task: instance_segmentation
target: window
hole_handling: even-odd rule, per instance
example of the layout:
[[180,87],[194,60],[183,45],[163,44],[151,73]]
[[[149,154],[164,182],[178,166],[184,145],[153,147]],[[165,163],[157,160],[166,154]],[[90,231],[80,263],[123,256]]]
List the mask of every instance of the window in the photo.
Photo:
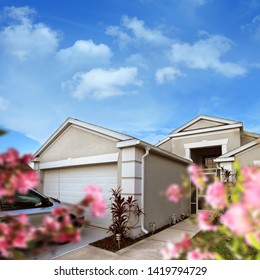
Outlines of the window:
[[16,210],[32,208],[36,208],[42,206],[43,206],[44,202],[38,194],[34,192],[30,191],[26,194],[17,194],[13,202],[8,201],[6,198],[2,198],[0,203],[1,205],[1,210],[4,211]]
[[203,155],[202,157],[202,161],[203,167],[208,169],[215,168],[217,167],[217,163],[214,162],[214,158],[215,159],[221,155],[218,154],[212,154],[208,155]]

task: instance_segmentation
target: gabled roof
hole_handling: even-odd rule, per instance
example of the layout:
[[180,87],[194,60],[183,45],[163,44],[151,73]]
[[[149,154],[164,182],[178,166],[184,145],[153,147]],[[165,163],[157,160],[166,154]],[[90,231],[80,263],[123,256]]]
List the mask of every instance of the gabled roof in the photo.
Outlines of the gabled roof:
[[113,138],[118,141],[122,141],[127,140],[134,139],[134,138],[128,135],[124,134],[105,128],[89,123],[77,119],[71,118],[67,118],[63,124],[53,133],[34,155],[36,157],[38,156],[52,143],[66,130],[67,130],[69,126],[74,125],[100,134],[109,137]]
[[217,162],[221,162],[221,160],[223,160],[227,158],[233,157],[240,153],[245,151],[255,146],[260,144],[260,138],[258,139],[257,139],[246,144],[226,153],[222,155],[216,159]]
[[239,128],[243,129],[243,125],[242,122],[227,119],[215,117],[204,115],[200,115],[186,123],[180,127],[171,132],[166,138],[156,143],[156,146],[159,146],[171,139],[171,138],[195,134],[212,132],[217,131],[231,129],[235,128]]
[[[225,125],[226,126],[231,127],[229,126],[242,127],[242,123],[237,121],[221,118],[208,116],[206,115],[200,115],[176,129],[170,133],[170,136],[175,135],[178,133],[191,133],[196,130],[216,130],[223,129]],[[208,123],[208,127],[202,126],[198,126],[199,122],[206,122]],[[197,127],[194,125],[197,124]]]

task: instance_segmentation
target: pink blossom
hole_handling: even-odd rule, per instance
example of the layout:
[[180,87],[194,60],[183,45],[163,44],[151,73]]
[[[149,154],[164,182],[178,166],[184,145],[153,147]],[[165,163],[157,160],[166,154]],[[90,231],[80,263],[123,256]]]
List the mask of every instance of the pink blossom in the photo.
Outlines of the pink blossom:
[[29,220],[27,215],[23,214],[20,214],[18,217],[18,222],[22,225],[28,225]]
[[168,243],[160,250],[162,251],[160,251],[163,257],[163,259],[175,259],[179,257],[180,255],[180,251],[178,247],[178,245],[172,243]]
[[192,183],[198,188],[203,188],[205,186],[205,182],[209,181],[208,180],[208,179],[204,173],[202,168],[198,166],[195,164],[190,164],[188,168],[188,172],[190,176]]
[[201,230],[206,231],[216,231],[218,229],[217,226],[212,225],[211,222],[211,216],[210,212],[205,210],[205,211],[199,213],[197,218],[198,220],[199,226]]
[[177,244],[177,245],[180,249],[184,251],[188,249],[189,249],[190,245],[191,247],[191,243],[190,236],[187,234],[183,234],[180,241]]
[[1,156],[3,164],[7,166],[7,168],[11,168],[15,167],[18,163],[19,158],[19,154],[18,151],[12,148],[9,148],[6,153],[2,154]]
[[192,251],[190,251],[187,255],[187,259],[190,260],[200,260],[213,259],[215,258],[215,254],[213,253],[211,253],[207,251],[202,252],[200,248],[196,248]]
[[248,209],[246,205],[242,203],[236,203],[232,205],[231,205],[227,211],[221,218],[221,222],[226,226],[235,234],[240,235],[244,235],[251,232],[252,230],[252,225],[250,219],[250,214]]
[[166,191],[166,196],[168,197],[169,201],[175,202],[175,203],[179,202],[180,198],[181,198],[181,194],[182,192],[180,187],[176,184],[173,184],[169,186]]
[[12,246],[14,247],[21,248],[26,248],[27,246],[27,233],[22,229],[20,229],[16,234],[12,242]]
[[85,187],[86,197],[83,202],[84,205],[86,206],[90,206],[92,215],[95,217],[102,217],[105,215],[106,203],[102,196],[102,190],[99,186],[95,185],[89,185]]
[[244,166],[241,170],[242,174],[246,181],[258,181],[259,183],[260,179],[260,169],[255,166]]
[[105,200],[101,199],[96,201],[91,205],[91,212],[94,217],[103,217],[105,216],[106,204]]
[[13,181],[13,185],[19,193],[23,194],[27,193],[30,188],[34,188],[36,185],[38,181],[38,176],[36,172],[32,170],[24,172],[17,172],[16,176]]
[[60,224],[55,218],[50,216],[46,216],[45,218],[44,216],[43,225],[43,229],[50,233],[53,232],[55,232],[59,230],[60,228]]
[[225,198],[226,200],[225,188],[224,184],[221,182],[215,182],[211,184],[207,187],[206,195],[206,199],[205,197],[207,203],[214,208],[221,208],[225,206]]

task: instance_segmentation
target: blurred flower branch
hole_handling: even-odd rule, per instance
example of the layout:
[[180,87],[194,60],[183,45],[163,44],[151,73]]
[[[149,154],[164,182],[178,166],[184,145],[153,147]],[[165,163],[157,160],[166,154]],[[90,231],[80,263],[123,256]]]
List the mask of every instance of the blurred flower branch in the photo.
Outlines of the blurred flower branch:
[[[191,182],[198,188],[204,190],[206,194],[205,199],[207,206],[207,210],[204,210],[197,215],[197,222],[201,231],[217,233],[219,238],[210,241],[190,239],[185,235],[180,242],[173,244],[169,243],[160,251],[165,259],[177,259],[183,257],[191,260],[196,259],[223,259],[222,254],[214,250],[217,244],[223,241],[223,238],[229,241],[225,245],[227,250],[231,252],[233,259],[260,259],[260,169],[254,166],[246,166],[241,168],[237,161],[235,165],[236,177],[236,183],[218,181],[208,184],[207,178],[202,169],[194,164],[189,166],[188,170]],[[174,202],[178,202],[184,193],[182,187],[175,185],[170,185],[166,192],[169,200]],[[255,253],[253,256],[248,253],[253,250]]]

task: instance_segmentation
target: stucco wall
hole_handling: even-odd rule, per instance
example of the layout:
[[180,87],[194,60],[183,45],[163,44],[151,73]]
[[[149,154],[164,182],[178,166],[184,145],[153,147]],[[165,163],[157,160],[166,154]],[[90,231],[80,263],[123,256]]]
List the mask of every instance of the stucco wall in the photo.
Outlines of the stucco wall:
[[40,158],[41,163],[60,160],[71,158],[85,157],[89,156],[105,154],[117,152],[119,151],[116,146],[117,142],[112,140],[87,131],[87,130],[80,129],[74,126],[70,126],[55,142],[51,144],[46,151],[44,151]]
[[188,131],[198,129],[212,127],[214,127],[219,126],[224,124],[222,123],[218,123],[215,121],[201,120],[188,127],[183,131]]
[[165,191],[170,184],[175,183],[182,184],[182,176],[186,173],[187,165],[159,155],[152,153],[150,153],[148,157],[145,158],[145,197],[144,201],[145,219],[145,228],[149,230],[149,222],[155,222],[157,229],[169,223],[169,216],[175,213],[178,219],[182,212],[186,213],[190,211],[190,199],[188,198],[183,199],[180,203],[176,204],[168,201],[165,195]]
[[246,165],[253,165],[255,160],[260,160],[260,144],[256,145],[256,146],[241,153],[236,157],[239,162],[241,166]]
[[184,144],[201,142],[207,140],[209,141],[214,140],[228,139],[227,148],[227,152],[232,150],[238,147],[240,147],[240,133],[239,129],[233,129],[229,131],[212,132],[210,133],[197,134],[186,136],[173,138],[165,144],[160,146],[160,147],[178,155],[183,156],[185,156],[185,153]]

